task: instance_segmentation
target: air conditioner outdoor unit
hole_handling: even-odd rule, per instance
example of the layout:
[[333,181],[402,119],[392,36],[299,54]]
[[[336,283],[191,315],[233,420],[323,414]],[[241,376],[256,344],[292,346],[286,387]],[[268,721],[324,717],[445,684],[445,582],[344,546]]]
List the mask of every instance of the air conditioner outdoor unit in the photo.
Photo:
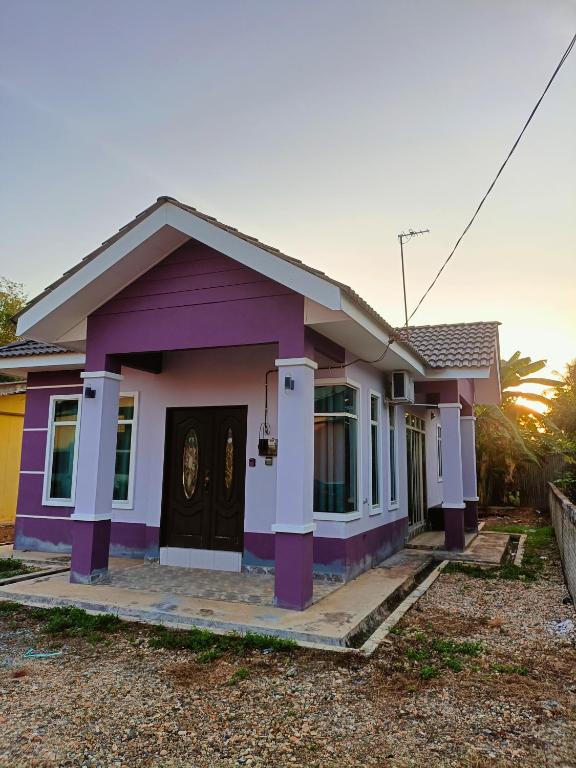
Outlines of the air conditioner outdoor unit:
[[406,371],[394,371],[392,374],[392,401],[395,402],[414,403],[414,382],[413,380]]

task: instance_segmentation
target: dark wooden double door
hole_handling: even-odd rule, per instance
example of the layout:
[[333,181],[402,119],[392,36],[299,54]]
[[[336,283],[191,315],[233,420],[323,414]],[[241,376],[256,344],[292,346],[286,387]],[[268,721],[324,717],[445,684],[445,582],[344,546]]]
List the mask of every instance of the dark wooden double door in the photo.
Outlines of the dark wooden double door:
[[246,431],[247,409],[244,405],[231,407],[177,408],[167,409],[162,524],[162,546],[233,551],[242,551],[243,538],[246,455]]

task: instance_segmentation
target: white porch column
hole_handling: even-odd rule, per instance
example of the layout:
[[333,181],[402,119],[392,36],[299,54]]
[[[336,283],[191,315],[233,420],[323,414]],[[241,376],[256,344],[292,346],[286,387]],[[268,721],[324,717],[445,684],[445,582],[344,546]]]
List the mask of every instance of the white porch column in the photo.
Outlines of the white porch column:
[[317,364],[308,357],[278,359],[275,364],[278,368],[278,451],[276,477],[276,523],[271,527],[275,534],[275,601],[278,606],[300,610],[306,608],[312,600],[313,548],[314,403],[314,374]]
[[476,416],[470,415],[463,415],[460,417],[461,439],[462,471],[463,475],[463,498],[465,505],[465,531],[478,531],[478,505],[476,460],[475,427]]
[[113,493],[120,383],[122,379],[121,375],[104,371],[83,373],[84,384],[77,466],[75,510],[73,514],[72,555],[70,581],[78,583],[93,583],[100,580],[107,573],[111,523],[111,509]]
[[460,423],[461,403],[439,403],[442,432],[442,450],[443,507],[445,536],[445,545],[447,550],[463,550],[465,545],[464,530],[464,505]]

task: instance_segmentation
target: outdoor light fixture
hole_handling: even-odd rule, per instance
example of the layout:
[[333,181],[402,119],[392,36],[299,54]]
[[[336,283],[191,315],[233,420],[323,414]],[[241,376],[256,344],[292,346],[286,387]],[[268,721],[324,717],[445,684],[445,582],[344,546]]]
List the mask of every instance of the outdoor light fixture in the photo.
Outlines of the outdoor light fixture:
[[294,380],[291,376],[287,375],[289,376],[285,376],[284,384],[286,392],[287,391],[293,391],[295,387],[294,384]]
[[95,399],[96,395],[96,390],[90,387],[86,387],[84,390],[84,394],[85,398],[90,399]]

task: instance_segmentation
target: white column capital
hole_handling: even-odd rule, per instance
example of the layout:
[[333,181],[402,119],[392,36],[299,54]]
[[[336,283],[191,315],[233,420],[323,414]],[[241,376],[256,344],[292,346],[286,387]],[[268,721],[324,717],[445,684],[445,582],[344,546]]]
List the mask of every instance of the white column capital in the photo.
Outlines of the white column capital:
[[98,371],[94,372],[82,372],[79,376],[83,379],[109,379],[118,381],[122,381],[124,377],[120,374],[116,374],[111,372],[105,371]]
[[461,409],[462,407],[460,403],[439,403],[437,408],[441,409],[454,408]]
[[280,358],[275,360],[275,365],[278,367],[290,367],[303,366],[311,368],[315,371],[318,367],[318,364],[314,361],[309,358],[305,357],[301,357],[297,358]]
[[461,421],[467,420],[469,421],[473,421],[475,422],[477,417],[476,416],[472,416],[464,415],[465,416],[460,416]]

